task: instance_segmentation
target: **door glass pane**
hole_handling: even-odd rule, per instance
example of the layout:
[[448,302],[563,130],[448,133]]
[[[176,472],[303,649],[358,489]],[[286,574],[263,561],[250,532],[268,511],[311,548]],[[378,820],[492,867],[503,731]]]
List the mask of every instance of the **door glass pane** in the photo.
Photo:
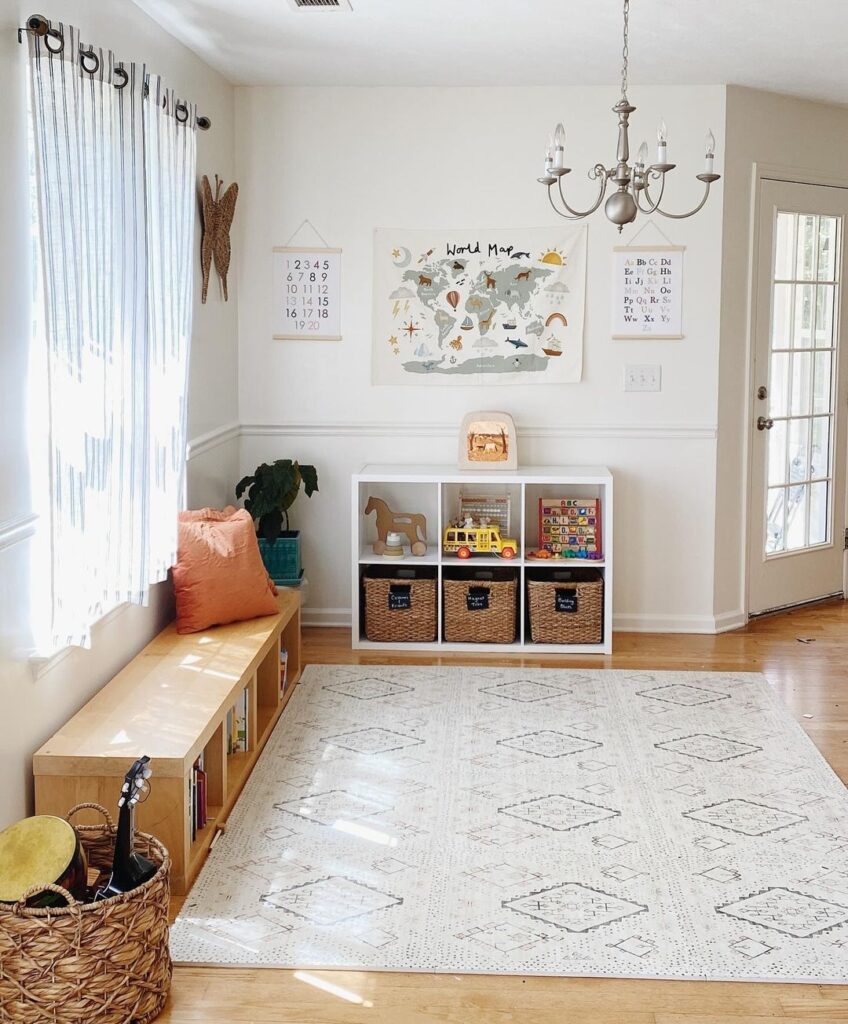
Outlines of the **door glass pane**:
[[814,215],[802,215],[798,215],[797,234],[796,265],[796,278],[802,280],[813,280],[817,253],[817,235],[816,228],[818,218]]
[[767,440],[767,477],[764,549],[766,555],[776,555],[830,542],[832,535],[832,481],[836,310],[840,299],[837,294],[842,230],[842,218],[824,215],[779,212],[775,224],[775,261],[772,291],[771,341],[768,372],[768,414],[774,421]]
[[771,356],[770,380],[769,385],[770,407],[770,415],[774,417],[782,417],[788,415],[789,407],[789,371],[790,355],[786,353],[776,353]]
[[786,550],[797,550],[806,546],[806,524],[808,485],[804,484],[788,488],[788,493],[786,515]]
[[776,220],[775,241],[775,280],[792,280],[795,276],[794,272],[795,256],[795,243],[794,238],[796,218],[795,214],[778,211]]
[[776,554],[785,550],[784,529],[784,517],[786,488],[768,488],[767,495],[767,518],[765,540],[765,554]]
[[831,285],[819,285],[817,290],[815,326],[815,341],[816,347],[832,347],[834,342],[833,335],[833,322],[835,298],[835,287]]
[[831,351],[820,351],[815,353],[815,370],[813,396],[813,413],[827,413],[831,411],[832,393],[832,369],[833,355]]
[[789,423],[789,449],[788,453],[789,461],[788,478],[790,483],[802,481],[809,479],[809,440],[810,432],[809,428],[810,420],[806,419],[791,419]]
[[830,417],[817,417],[812,420],[811,457],[811,479],[819,479],[828,477],[830,473]]
[[800,284],[795,286],[795,308],[793,338],[793,347],[805,349],[812,347],[813,343],[812,331],[813,305],[815,286],[807,284]]
[[774,486],[788,483],[787,472],[788,467],[787,450],[787,420],[776,420],[773,427],[768,436],[768,486]]
[[817,276],[819,280],[834,281],[836,276],[836,258],[838,218],[830,216],[820,216],[819,221],[818,260],[818,271]]
[[812,352],[795,352],[792,357],[791,368],[791,391],[790,416],[804,416],[809,414],[811,406]]
[[772,349],[786,349],[792,347],[792,328],[793,284],[774,284],[772,335]]
[[828,494],[829,484],[825,480],[811,485],[810,492],[810,517],[809,540],[810,545],[826,543],[829,539],[828,520]]

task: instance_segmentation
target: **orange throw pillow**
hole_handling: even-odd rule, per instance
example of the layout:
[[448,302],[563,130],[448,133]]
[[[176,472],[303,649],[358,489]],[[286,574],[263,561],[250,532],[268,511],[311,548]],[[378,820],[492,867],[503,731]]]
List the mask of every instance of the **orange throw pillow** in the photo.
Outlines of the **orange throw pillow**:
[[182,634],[202,631],[208,627],[277,613],[276,590],[268,575],[261,557],[251,516],[247,511],[229,507],[223,510],[205,509],[180,513],[178,532],[178,560],[172,571],[176,597],[177,632]]

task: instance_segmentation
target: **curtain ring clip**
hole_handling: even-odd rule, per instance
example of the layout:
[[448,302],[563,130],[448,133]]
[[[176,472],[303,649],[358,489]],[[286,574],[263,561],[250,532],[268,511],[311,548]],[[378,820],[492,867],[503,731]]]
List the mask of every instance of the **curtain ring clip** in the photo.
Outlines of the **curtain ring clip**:
[[175,118],[179,123],[184,124],[188,121],[189,114],[187,105],[182,102],[177,102],[175,109]]
[[122,89],[127,85],[129,78],[128,73],[122,65],[116,65],[113,69],[113,79],[117,76],[121,76],[122,80],[119,82],[113,81],[113,86],[118,89]]
[[[87,51],[80,48],[80,64],[83,70],[90,75],[96,74],[100,67],[100,61],[97,55],[92,48]],[[94,62],[93,68],[88,67],[86,63],[87,58]]]

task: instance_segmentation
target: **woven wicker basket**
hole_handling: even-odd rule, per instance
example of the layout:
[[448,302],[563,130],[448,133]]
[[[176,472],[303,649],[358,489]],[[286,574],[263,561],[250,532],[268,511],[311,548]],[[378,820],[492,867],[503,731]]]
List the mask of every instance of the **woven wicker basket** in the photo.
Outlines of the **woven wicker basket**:
[[527,583],[531,635],[533,643],[570,644],[588,644],[601,643],[603,638],[604,579],[596,569],[558,570],[543,577],[528,578]]
[[517,582],[514,571],[508,569],[472,572],[467,579],[443,579],[444,607],[444,638],[446,642],[459,643],[492,643],[509,644],[514,642],[516,634],[516,608]]
[[[135,837],[137,851],[161,865],[152,879],[130,892],[95,903],[78,904],[68,892],[56,886],[44,887],[65,897],[67,908],[31,909],[24,903],[39,890],[29,891],[14,905],[0,904],[0,1020],[26,1024],[146,1024],[156,1018],[163,1008],[170,986],[172,970],[168,942],[168,925],[170,858],[164,846],[151,836],[137,831]],[[108,824],[75,826],[91,867],[110,873],[116,829],[107,811],[97,804],[83,803],[72,809],[67,818],[85,807],[101,811]]]
[[435,640],[437,624],[436,579],[414,575],[412,569],[407,576],[402,568],[377,566],[369,568],[363,580],[365,596],[365,633],[368,640],[380,642],[431,642]]

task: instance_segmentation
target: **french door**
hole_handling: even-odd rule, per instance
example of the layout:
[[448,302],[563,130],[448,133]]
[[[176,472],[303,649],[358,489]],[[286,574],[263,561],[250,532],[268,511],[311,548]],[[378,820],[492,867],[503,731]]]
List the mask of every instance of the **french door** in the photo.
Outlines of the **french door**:
[[848,189],[765,179],[760,192],[758,255],[756,274],[751,458],[748,609],[751,615],[843,592],[843,541],[846,522],[846,369],[848,354],[840,352],[845,271],[845,230],[848,219]]

